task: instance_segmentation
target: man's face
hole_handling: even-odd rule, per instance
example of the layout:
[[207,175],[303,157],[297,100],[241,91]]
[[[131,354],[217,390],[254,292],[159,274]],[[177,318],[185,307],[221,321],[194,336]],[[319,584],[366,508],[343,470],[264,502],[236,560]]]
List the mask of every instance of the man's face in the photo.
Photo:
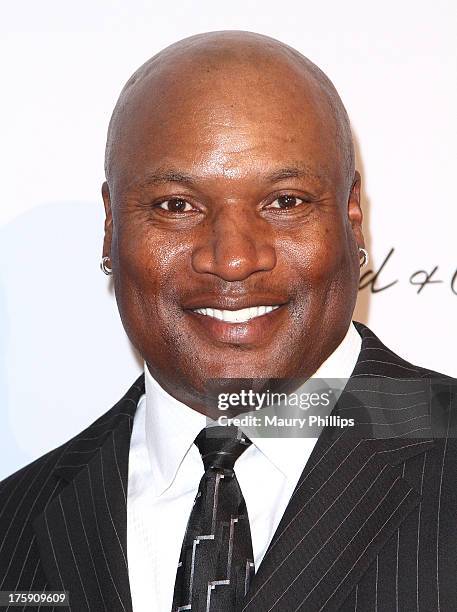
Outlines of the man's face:
[[311,375],[343,338],[351,319],[357,292],[359,273],[357,241],[362,245],[358,182],[348,182],[335,137],[335,123],[315,86],[305,86],[279,73],[263,80],[225,69],[225,75],[206,74],[181,87],[177,79],[169,79],[156,95],[146,82],[133,98],[117,151],[113,175],[104,191],[108,219],[104,253],[112,256],[116,298],[126,332],[161,384],[179,398],[204,390],[207,379],[234,377],[300,377]]

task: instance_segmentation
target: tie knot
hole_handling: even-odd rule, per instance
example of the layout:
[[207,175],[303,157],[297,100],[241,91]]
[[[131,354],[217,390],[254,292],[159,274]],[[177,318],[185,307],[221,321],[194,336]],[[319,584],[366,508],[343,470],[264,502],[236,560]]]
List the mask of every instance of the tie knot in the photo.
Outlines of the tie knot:
[[195,442],[201,454],[204,465],[205,471],[209,468],[233,469],[235,462],[248,446],[252,444],[251,440],[244,435],[236,426],[215,426],[202,429],[196,438]]

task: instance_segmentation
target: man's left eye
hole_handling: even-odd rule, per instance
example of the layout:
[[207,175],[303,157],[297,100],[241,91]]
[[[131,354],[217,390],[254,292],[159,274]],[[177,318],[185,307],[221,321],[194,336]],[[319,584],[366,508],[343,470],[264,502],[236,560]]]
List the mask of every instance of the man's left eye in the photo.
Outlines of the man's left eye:
[[160,208],[169,212],[179,212],[177,213],[185,212],[193,211],[193,207],[185,200],[181,198],[172,198],[162,202],[157,205]]
[[286,209],[293,208],[304,202],[303,199],[293,195],[288,194],[282,195],[275,199],[267,208],[271,208]]

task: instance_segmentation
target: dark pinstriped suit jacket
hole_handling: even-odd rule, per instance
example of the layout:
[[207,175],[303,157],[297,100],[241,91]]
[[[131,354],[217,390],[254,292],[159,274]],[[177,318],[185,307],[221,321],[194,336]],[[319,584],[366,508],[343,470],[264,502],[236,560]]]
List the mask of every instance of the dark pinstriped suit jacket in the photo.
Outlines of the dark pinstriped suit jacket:
[[[387,439],[360,438],[325,427],[306,466],[246,598],[243,612],[344,611],[377,612],[445,612],[457,610],[457,444],[450,435],[432,439],[423,391],[427,378],[437,380],[441,375],[409,364],[384,346],[366,326],[355,323],[363,341],[359,359],[338,406],[345,414],[371,419],[372,431],[392,430],[395,434]],[[68,590],[73,612],[132,611],[127,565],[126,542],[126,502],[129,443],[135,409],[145,386],[142,375],[112,409],[73,439],[0,482],[0,590]],[[452,393],[443,393],[432,409],[439,412],[444,435],[453,424],[455,415],[450,409]]]

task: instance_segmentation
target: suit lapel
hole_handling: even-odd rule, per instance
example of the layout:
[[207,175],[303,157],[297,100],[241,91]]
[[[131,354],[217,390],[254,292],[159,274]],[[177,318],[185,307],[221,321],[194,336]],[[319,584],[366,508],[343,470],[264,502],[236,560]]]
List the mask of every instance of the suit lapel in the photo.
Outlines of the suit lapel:
[[[369,423],[364,430],[364,436],[357,436],[349,429],[340,430],[325,428],[317,442],[262,562],[256,573],[242,608],[243,612],[266,611],[324,610],[328,612],[338,610],[383,546],[422,498],[404,477],[404,464],[408,459],[433,447],[434,441],[423,436],[430,430],[415,426],[426,421],[427,404],[416,400],[425,387],[416,372],[404,370],[406,363],[385,348],[367,327],[356,324],[362,339],[362,348],[354,371],[334,411],[345,417],[355,417],[357,422]],[[392,396],[392,377],[410,377],[401,383],[402,392]],[[407,438],[405,432],[421,429]],[[378,432],[390,432],[381,438]]]
[[132,422],[139,398],[144,392],[144,376],[140,376],[124,397],[108,412],[81,434],[71,441],[55,469],[55,475],[68,483],[34,522],[41,558],[48,581],[48,588],[70,591],[70,603],[73,610],[99,610],[131,612],[132,608],[127,567],[127,499],[128,461]]

